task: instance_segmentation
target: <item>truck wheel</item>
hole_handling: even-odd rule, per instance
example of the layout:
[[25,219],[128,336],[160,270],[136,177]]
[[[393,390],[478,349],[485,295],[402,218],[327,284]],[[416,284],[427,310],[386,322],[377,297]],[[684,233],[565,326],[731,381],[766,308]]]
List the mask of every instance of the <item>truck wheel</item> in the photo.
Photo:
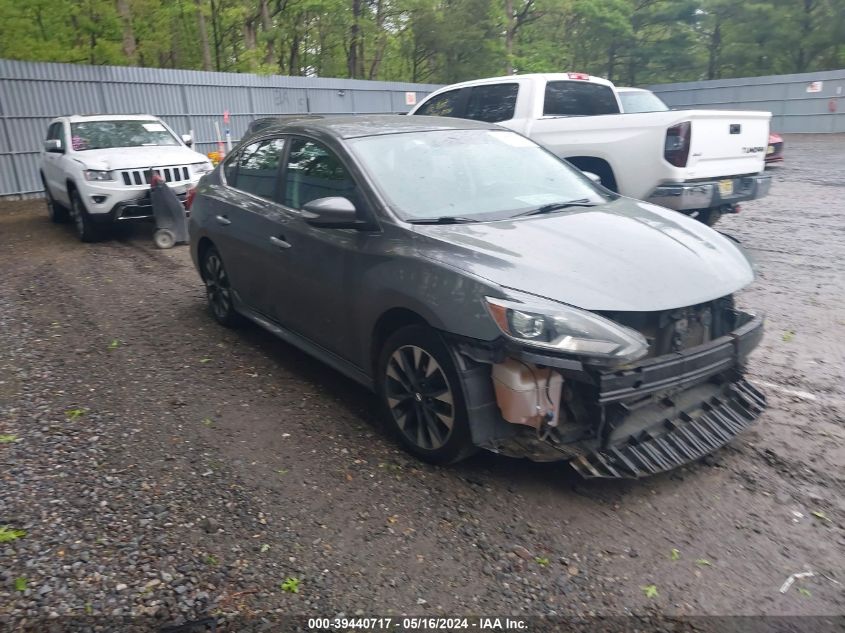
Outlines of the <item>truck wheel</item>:
[[51,221],[58,224],[67,222],[70,216],[67,208],[61,205],[55,201],[50,191],[43,174],[42,173],[41,178],[45,193],[48,216]]
[[90,218],[82,200],[78,192],[74,189],[70,190],[71,210],[71,215],[73,219],[79,239],[83,242],[95,242],[102,239],[102,232],[101,228],[95,225]]
[[717,209],[706,209],[698,212],[697,219],[708,226],[713,227],[718,221],[722,215],[721,211]]
[[172,231],[165,229],[159,229],[154,232],[153,240],[157,248],[162,249],[169,249],[174,247],[175,243],[175,236]]
[[232,327],[238,324],[241,316],[235,311],[232,296],[232,291],[227,273],[220,254],[215,247],[211,246],[202,254],[201,267],[201,275],[205,284],[209,308],[212,315],[217,322],[227,327]]
[[439,335],[428,326],[412,325],[398,330],[387,339],[381,351],[376,378],[379,400],[388,423],[395,429],[407,450],[425,461],[438,464],[453,463],[465,458],[474,452],[469,429],[466,406],[459,378],[449,351]]

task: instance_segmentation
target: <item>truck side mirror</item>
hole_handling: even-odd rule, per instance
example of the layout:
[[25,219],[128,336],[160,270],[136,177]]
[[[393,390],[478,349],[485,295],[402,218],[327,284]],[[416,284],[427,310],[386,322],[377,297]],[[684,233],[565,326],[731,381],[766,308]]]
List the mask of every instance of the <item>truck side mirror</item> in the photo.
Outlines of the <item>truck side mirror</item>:
[[193,146],[193,139],[191,135],[189,134],[181,134],[181,139],[186,146],[191,147]]

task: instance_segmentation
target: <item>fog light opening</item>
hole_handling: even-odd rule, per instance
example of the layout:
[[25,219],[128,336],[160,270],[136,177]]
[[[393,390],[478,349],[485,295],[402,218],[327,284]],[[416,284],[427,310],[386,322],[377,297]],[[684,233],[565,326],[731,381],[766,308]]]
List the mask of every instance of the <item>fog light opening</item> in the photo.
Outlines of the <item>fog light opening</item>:
[[91,197],[92,201],[96,204],[101,204],[105,202],[107,198],[107,196],[103,195],[95,195]]

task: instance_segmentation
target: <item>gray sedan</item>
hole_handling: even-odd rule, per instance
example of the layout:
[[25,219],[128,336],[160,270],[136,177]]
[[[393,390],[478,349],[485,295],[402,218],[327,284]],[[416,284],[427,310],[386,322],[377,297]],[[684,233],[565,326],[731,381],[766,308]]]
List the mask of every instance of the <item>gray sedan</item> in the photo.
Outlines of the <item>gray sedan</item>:
[[736,242],[679,213],[615,195],[525,137],[494,125],[439,117],[378,116],[291,120],[268,126],[245,140],[198,186],[190,221],[192,255],[206,288],[212,316],[227,327],[247,318],[376,392],[380,407],[406,448],[421,458],[438,463],[455,462],[479,448],[539,460],[568,460],[584,477],[638,477],[675,468],[717,449],[754,421],[766,405],[764,397],[742,377],[747,358],[762,336],[762,319],[735,307],[733,294],[753,280],[753,268]]

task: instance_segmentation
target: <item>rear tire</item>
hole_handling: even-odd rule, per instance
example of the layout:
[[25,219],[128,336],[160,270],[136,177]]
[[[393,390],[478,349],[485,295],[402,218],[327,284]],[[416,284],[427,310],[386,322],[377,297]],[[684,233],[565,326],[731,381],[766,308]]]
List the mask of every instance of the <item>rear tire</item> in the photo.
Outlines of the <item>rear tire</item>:
[[425,461],[437,464],[446,464],[458,462],[475,452],[471,439],[464,396],[459,378],[450,352],[438,333],[427,326],[413,325],[399,329],[387,339],[381,351],[376,376],[377,392],[385,418],[398,435],[401,442],[408,451]]
[[58,224],[68,223],[70,216],[68,209],[56,202],[51,193],[44,177],[42,173],[41,178],[45,193],[48,216],[51,222]]
[[222,258],[214,246],[209,246],[203,253],[201,261],[201,270],[202,278],[205,284],[210,313],[217,322],[226,327],[233,327],[239,324],[241,317],[235,310],[230,283]]
[[74,189],[70,190],[71,208],[71,217],[73,218],[78,237],[83,242],[89,243],[99,241],[103,236],[102,228],[94,224],[90,218],[82,200],[78,192]]

